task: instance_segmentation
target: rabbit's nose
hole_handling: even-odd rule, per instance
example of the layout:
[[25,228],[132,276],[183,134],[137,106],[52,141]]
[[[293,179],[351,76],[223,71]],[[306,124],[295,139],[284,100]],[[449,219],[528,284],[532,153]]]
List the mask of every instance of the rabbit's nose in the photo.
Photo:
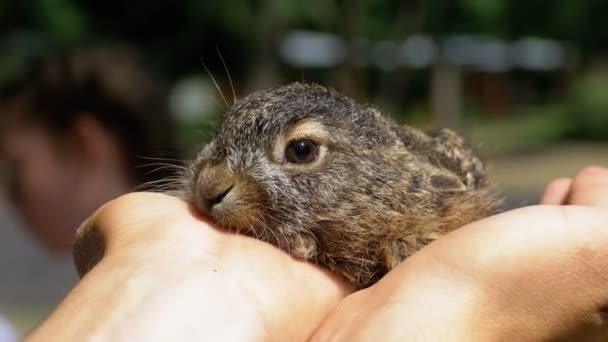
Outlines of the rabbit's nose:
[[215,206],[221,203],[228,194],[234,187],[234,175],[222,166],[214,166],[212,167],[207,167],[201,170],[198,183],[199,201],[198,200],[199,209],[206,213],[210,211]]

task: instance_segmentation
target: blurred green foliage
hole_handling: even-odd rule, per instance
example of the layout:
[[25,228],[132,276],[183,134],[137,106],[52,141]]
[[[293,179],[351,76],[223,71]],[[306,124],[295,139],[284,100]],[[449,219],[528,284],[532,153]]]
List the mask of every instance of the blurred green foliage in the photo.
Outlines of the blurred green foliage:
[[140,0],[125,1],[43,0],[5,0],[0,3],[0,40],[27,32],[36,34],[53,44],[69,43],[85,39],[126,40],[139,46],[161,65],[165,66],[164,70],[171,78],[191,67],[199,68],[198,62],[182,58],[190,53],[198,53],[202,56],[213,55],[216,45],[235,53],[230,54],[235,69],[241,74],[254,62],[251,58],[259,31],[266,23],[262,21],[268,18],[290,28],[304,28],[342,34],[346,25],[350,25],[350,31],[357,36],[374,39],[392,39],[396,31],[405,33],[426,32],[439,36],[454,33],[478,33],[513,39],[529,35],[568,40],[582,48],[585,55],[602,51],[608,44],[608,31],[596,29],[602,27],[608,10],[608,2],[600,1],[544,0],[520,1],[498,0],[420,0],[410,1],[388,0],[381,1],[371,0],[336,1],[313,0],[236,0],[210,1],[188,0],[151,2]]
[[185,155],[191,155],[199,151],[202,146],[207,142],[210,141],[214,133],[216,124],[218,123],[220,118],[219,113],[213,112],[215,113],[208,113],[203,117],[211,117],[211,119],[178,122],[178,128],[177,126],[179,140],[178,143],[181,147]]
[[608,70],[593,68],[592,71],[583,74],[574,80],[572,86],[562,101],[521,107],[514,111],[508,118],[498,121],[479,120],[479,116],[473,116],[473,120],[469,124],[470,130],[474,132],[473,140],[483,142],[485,146],[480,147],[484,152],[490,154],[495,153],[519,151],[558,142],[562,140],[606,140],[608,136],[608,97],[606,93],[608,89]]
[[513,115],[506,119],[498,121],[477,120],[468,123],[471,136],[471,140],[478,143],[477,149],[486,155],[491,155],[518,152],[540,147],[557,142],[571,135],[572,129],[565,104],[547,104],[543,105],[528,106],[521,108]]
[[[201,73],[201,59],[216,76],[225,72],[216,50],[224,56],[238,93],[248,91],[247,82],[266,76],[272,81],[303,79],[310,81],[331,82],[343,76],[346,71],[356,75],[341,84],[352,84],[352,78],[367,86],[366,91],[354,94],[361,100],[377,102],[399,118],[406,116],[409,121],[424,122],[430,112],[428,100],[431,71],[398,70],[386,72],[371,68],[353,71],[352,67],[343,66],[330,70],[302,70],[281,64],[273,47],[280,35],[292,29],[308,29],[337,34],[348,40],[357,37],[373,40],[401,40],[412,34],[427,33],[438,39],[454,34],[472,34],[492,36],[510,41],[530,36],[552,38],[569,42],[581,52],[575,70],[564,71],[573,74],[566,85],[547,98],[535,90],[514,99],[509,114],[494,120],[478,103],[465,113],[468,123],[477,131],[484,131],[482,140],[489,144],[524,146],[532,146],[566,138],[608,139],[608,98],[602,94],[608,89],[608,76],[591,71],[596,62],[607,57],[608,31],[601,29],[608,14],[608,1],[538,0],[521,1],[505,0],[350,0],[232,0],[214,1],[184,0],[152,2],[141,0],[122,1],[114,0],[2,0],[0,4],[0,82],[18,77],[30,57],[42,53],[49,47],[90,40],[128,42],[142,50],[153,67],[170,83],[188,74]],[[202,136],[208,136],[212,126],[208,121],[188,123],[183,129],[183,142],[187,146]],[[518,80],[511,78],[513,93],[518,91]],[[226,91],[225,77],[219,76],[221,88]],[[541,80],[544,75],[527,75],[528,79]],[[392,106],[381,98],[383,94],[393,99]],[[275,72],[283,78],[277,80],[268,76]],[[394,89],[407,89],[406,97]],[[560,88],[541,84],[540,88]]]
[[581,137],[589,139],[606,139],[608,135],[608,98],[607,94],[608,88],[608,72],[605,70],[596,70],[592,73],[587,73],[575,82],[568,107],[569,111],[569,122],[573,130],[575,137]]

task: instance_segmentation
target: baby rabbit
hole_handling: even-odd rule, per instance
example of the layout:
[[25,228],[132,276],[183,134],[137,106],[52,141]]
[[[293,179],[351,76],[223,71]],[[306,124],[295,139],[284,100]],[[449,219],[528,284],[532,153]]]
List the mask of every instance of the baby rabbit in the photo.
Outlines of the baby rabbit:
[[356,103],[333,90],[317,85],[295,83],[254,93],[236,102],[227,113],[218,127],[215,138],[205,146],[184,176],[186,182],[183,195],[203,213],[224,227],[246,233],[273,244],[293,255],[316,263],[344,276],[357,289],[368,287],[410,255],[447,232],[495,213],[497,203],[480,161],[455,133],[444,129],[433,135],[427,135],[411,127],[397,125],[382,117],[377,110]]

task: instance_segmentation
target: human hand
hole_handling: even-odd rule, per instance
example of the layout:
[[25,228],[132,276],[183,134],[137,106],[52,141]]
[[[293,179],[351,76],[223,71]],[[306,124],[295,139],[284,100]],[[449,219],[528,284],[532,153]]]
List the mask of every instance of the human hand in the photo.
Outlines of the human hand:
[[607,310],[608,302],[608,171],[600,168],[586,168],[573,179],[561,179],[549,184],[543,198],[543,205],[516,210],[475,222],[448,235],[423,249],[408,259],[373,286],[346,297],[313,337],[314,341],[440,341],[544,341],[549,340],[608,341]]
[[[604,339],[603,308],[608,300],[608,292],[603,289],[605,266],[601,263],[607,253],[604,247],[608,237],[603,228],[608,221],[604,205],[608,182],[605,170],[586,169],[573,180],[562,180],[549,186],[544,202],[551,204],[582,204],[575,207],[540,206],[521,209],[472,224],[437,241],[407,260],[373,287],[348,296],[314,336],[314,340],[538,340],[575,338]],[[145,208],[139,211],[128,202],[113,202],[88,221],[83,231],[98,232],[106,243],[104,258],[84,279],[42,327],[31,336],[46,340],[53,335],[62,340],[95,337],[162,339],[180,333],[189,339],[217,337],[239,339],[305,339],[347,290],[334,279],[316,268],[293,260],[267,245],[260,252],[257,240],[224,234],[195,219],[188,219],[178,202],[158,202],[156,207],[145,201],[136,204]],[[292,270],[289,276],[268,279],[274,268],[263,268],[264,259]],[[244,264],[251,255],[240,254],[239,249],[262,255],[262,261],[251,269]],[[293,279],[308,273],[312,278],[302,277],[306,290],[293,293]],[[222,276],[213,275],[214,264],[222,266]],[[259,279],[262,289],[248,282],[248,278]],[[244,295],[242,289],[254,288],[253,296]],[[227,332],[227,321],[240,325]],[[101,310],[87,311],[84,303]],[[255,303],[261,292],[264,302]],[[224,295],[237,293],[236,299]]]
[[294,259],[271,245],[248,237],[226,233],[216,229],[202,217],[198,217],[186,204],[175,198],[159,194],[137,193],[124,196],[111,202],[96,212],[79,230],[74,252],[77,267],[84,277],[45,322],[28,337],[29,341],[52,341],[110,340],[114,341],[223,340],[306,340],[349,290],[340,280],[317,267]]

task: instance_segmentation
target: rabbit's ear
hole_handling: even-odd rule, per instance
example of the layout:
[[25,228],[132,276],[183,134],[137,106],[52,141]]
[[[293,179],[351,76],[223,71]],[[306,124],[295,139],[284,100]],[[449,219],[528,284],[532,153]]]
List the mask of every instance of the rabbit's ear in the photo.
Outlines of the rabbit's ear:
[[458,177],[453,180],[454,182],[442,180],[445,176],[441,176],[435,181],[440,187],[447,188],[458,188],[446,186],[449,183],[458,184],[462,184],[468,189],[474,189],[484,186],[487,182],[485,170],[481,161],[474,152],[463,140],[459,135],[448,129],[442,129],[431,134],[427,135],[417,129],[407,126],[395,126],[393,129],[396,135],[409,150],[416,151],[419,155],[424,155],[434,164],[455,173]]
[[412,127],[405,125],[402,126],[398,125],[393,125],[392,128],[393,131],[399,140],[409,149],[417,151],[423,151],[428,150],[432,148],[432,138],[420,131]]
[[482,162],[474,152],[472,148],[468,146],[458,134],[448,129],[442,129],[433,135],[433,140],[434,149],[442,156],[445,166],[458,173],[461,177],[463,183],[469,188],[477,188],[486,184],[486,173]]
[[442,192],[456,192],[465,191],[468,189],[463,182],[458,178],[452,175],[433,175],[429,178],[429,182],[432,187]]

